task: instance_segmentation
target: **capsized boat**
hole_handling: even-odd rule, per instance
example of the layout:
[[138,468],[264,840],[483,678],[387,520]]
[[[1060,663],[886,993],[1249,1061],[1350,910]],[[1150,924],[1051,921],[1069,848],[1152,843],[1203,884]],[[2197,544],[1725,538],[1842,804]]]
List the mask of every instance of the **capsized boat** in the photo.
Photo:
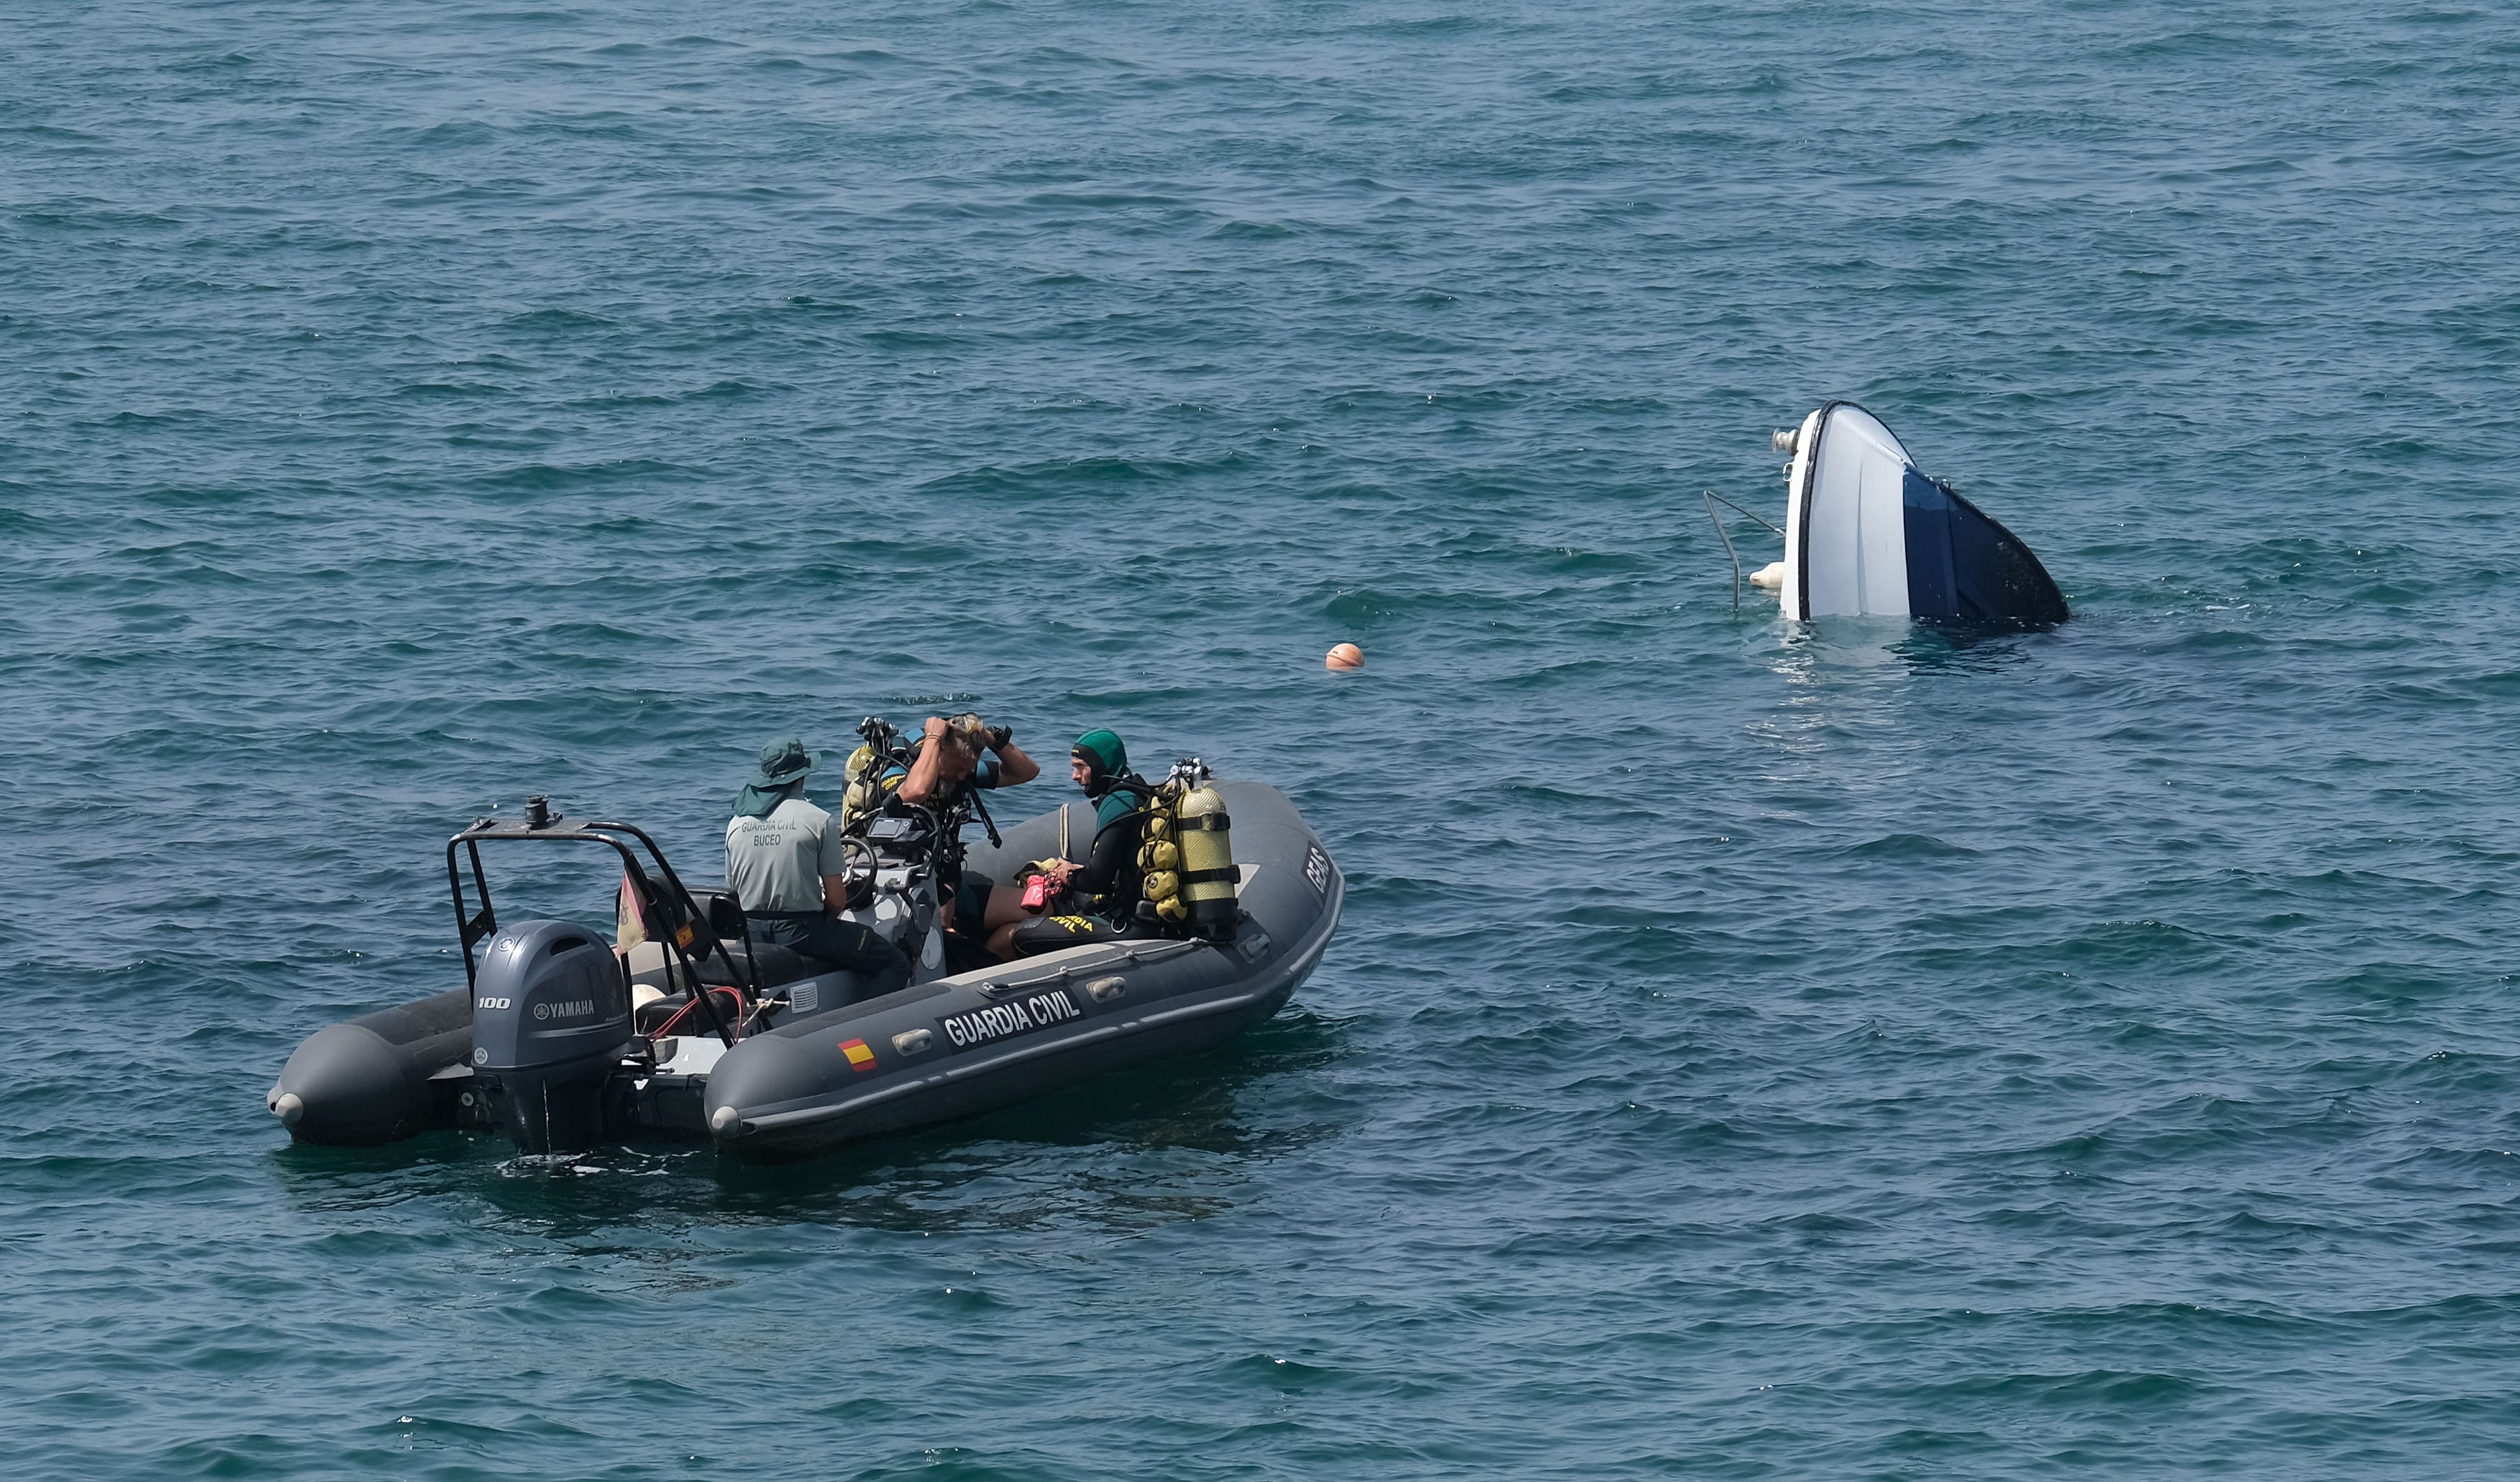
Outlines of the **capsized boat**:
[[1902,616],[1972,624],[2045,625],[2064,621],[2069,614],[2065,599],[2038,558],[2016,536],[1943,481],[1924,473],[1885,424],[1853,401],[1827,401],[1795,427],[1774,433],[1774,448],[1793,455],[1785,470],[1788,491],[1780,588],[1781,611],[1791,619],[1851,615]]
[[[1256,782],[1204,780],[1224,802],[1215,836],[1230,842],[1234,903],[1206,923],[1142,924],[1120,938],[957,969],[938,915],[938,866],[961,848],[959,816],[897,808],[852,835],[850,916],[897,943],[914,966],[908,987],[866,999],[857,976],[748,939],[742,910],[726,890],[686,886],[645,831],[614,822],[572,823],[534,797],[523,819],[481,819],[449,839],[446,868],[469,976],[466,986],[320,1029],[296,1048],[265,1100],[298,1143],[378,1145],[444,1126],[503,1129],[522,1151],[575,1150],[621,1140],[704,1139],[735,1158],[789,1158],[987,1111],[1117,1068],[1212,1046],[1276,1013],[1320,962],[1340,919],[1344,879],[1319,838],[1282,792]],[[498,922],[481,851],[531,842],[611,850],[622,866],[623,919],[645,921],[655,937],[624,951],[599,930],[556,919]],[[968,853],[968,867],[1010,880],[1026,860],[1085,859],[1094,838],[1094,806],[1079,802],[1012,827]]]

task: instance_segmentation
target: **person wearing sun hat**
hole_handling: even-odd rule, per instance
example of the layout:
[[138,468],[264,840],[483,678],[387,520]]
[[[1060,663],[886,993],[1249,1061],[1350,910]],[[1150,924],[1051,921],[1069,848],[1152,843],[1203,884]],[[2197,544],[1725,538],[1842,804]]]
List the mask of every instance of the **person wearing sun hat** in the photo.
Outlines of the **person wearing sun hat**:
[[872,997],[906,985],[910,966],[900,951],[869,928],[834,915],[847,899],[846,859],[842,831],[833,816],[805,797],[803,787],[817,760],[797,738],[786,738],[762,748],[758,773],[739,791],[725,836],[727,880],[746,914],[752,939],[788,947],[809,958],[858,973],[863,980],[860,997]]

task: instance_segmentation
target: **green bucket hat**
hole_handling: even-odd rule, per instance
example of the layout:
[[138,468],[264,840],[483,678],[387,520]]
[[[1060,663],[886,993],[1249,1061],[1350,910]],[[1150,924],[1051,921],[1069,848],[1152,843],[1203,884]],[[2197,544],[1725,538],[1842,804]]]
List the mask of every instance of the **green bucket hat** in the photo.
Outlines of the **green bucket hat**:
[[738,817],[766,817],[783,801],[787,788],[803,780],[817,762],[798,738],[787,738],[763,747],[758,774],[739,792],[734,807]]
[[1128,766],[1127,754],[1121,739],[1108,729],[1095,729],[1078,737],[1072,747],[1072,755],[1084,757],[1102,774],[1116,775],[1127,772]]
[[771,743],[761,749],[759,774],[753,779],[751,786],[766,787],[782,787],[801,780],[816,764],[817,759],[807,750],[800,739],[791,737]]

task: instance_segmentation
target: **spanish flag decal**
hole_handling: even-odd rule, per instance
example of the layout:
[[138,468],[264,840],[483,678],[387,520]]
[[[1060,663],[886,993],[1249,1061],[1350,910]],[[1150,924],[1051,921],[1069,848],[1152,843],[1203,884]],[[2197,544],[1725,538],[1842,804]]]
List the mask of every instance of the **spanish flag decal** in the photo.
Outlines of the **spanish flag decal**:
[[839,1048],[857,1072],[863,1073],[875,1070],[877,1066],[877,1056],[862,1038],[840,1042]]

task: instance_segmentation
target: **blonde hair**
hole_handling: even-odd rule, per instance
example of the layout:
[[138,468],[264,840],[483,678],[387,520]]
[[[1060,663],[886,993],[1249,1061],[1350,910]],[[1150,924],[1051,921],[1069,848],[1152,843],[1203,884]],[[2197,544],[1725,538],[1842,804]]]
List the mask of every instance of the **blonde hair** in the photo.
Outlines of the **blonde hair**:
[[965,712],[947,720],[947,734],[975,758],[986,750],[987,734],[984,722],[976,712]]

